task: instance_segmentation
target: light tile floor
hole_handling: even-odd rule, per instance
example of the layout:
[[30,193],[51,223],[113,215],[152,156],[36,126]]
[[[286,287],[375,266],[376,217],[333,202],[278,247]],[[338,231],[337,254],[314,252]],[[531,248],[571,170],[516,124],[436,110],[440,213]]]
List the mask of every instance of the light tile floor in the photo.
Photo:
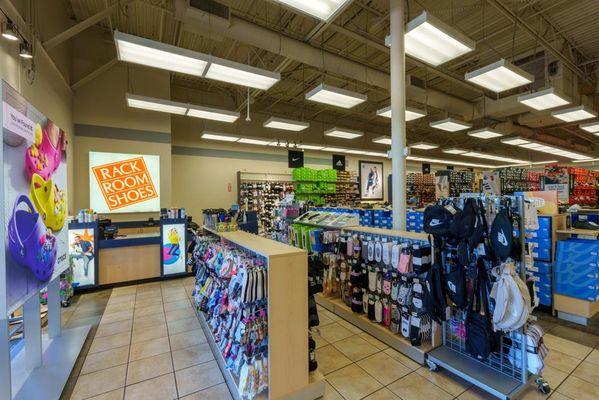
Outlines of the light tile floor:
[[[63,400],[121,400],[144,399],[226,400],[231,398],[192,307],[193,277],[124,287],[81,295],[72,307],[63,310],[63,322],[66,327],[92,323],[93,328],[63,395]],[[431,372],[325,309],[318,307],[321,325],[314,335],[317,345],[316,355],[320,370],[327,378],[324,400],[401,400],[490,399],[489,395],[447,372]],[[542,395],[533,384],[524,391],[522,399],[586,400],[599,399],[599,341],[595,336],[558,325],[545,338],[550,350],[544,375],[554,390],[550,396]],[[595,349],[589,343],[598,345]]]

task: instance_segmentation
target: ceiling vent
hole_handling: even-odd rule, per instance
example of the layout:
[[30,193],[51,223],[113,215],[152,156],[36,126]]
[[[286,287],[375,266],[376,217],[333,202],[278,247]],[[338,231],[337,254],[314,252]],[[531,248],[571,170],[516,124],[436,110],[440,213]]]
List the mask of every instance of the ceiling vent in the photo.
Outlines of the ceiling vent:
[[413,75],[409,74],[408,75],[406,81],[407,88],[408,87],[419,89],[424,91],[426,90],[425,83],[423,80]]
[[227,6],[218,2],[211,0],[190,0],[190,7],[219,18],[229,20],[230,16],[230,8]]

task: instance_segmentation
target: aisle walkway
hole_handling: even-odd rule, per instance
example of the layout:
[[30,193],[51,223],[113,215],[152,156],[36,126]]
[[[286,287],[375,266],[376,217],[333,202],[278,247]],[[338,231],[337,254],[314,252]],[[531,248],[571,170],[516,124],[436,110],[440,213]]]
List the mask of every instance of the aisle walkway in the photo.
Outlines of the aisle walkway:
[[[153,400],[183,399],[190,400],[226,400],[231,398],[193,309],[190,296],[193,288],[193,277],[120,288],[81,295],[76,305],[63,311],[66,327],[87,324],[98,325],[93,330],[73,374],[75,383],[63,393],[64,400],[130,400],[134,399]],[[318,368],[327,378],[326,400],[412,400],[489,399],[488,395],[457,378],[443,372],[432,373],[339,317],[319,307],[321,325],[316,335]],[[556,390],[550,398],[556,400],[572,399],[588,400],[597,398],[599,375],[599,350],[592,348],[599,345],[599,337],[585,334],[568,328],[559,327],[554,335],[546,334],[546,341],[551,349],[545,376]],[[547,399],[534,386],[527,390],[522,399]],[[564,339],[564,337],[575,337],[576,342]]]

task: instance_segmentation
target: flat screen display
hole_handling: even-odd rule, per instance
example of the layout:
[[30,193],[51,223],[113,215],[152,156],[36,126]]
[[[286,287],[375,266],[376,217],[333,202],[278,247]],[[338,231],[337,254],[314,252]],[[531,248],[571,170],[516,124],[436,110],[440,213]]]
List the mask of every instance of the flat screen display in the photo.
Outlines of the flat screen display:
[[156,212],[160,211],[160,157],[156,155],[146,155],[98,152],[89,152],[90,207],[98,213],[119,213]]

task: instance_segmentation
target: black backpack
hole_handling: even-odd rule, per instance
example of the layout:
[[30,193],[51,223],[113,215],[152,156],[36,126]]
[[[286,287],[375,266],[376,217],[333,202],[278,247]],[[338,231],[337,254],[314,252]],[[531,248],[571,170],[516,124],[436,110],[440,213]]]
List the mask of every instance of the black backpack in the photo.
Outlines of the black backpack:
[[435,204],[437,205],[431,205],[426,208],[424,212],[424,216],[423,227],[425,232],[434,235],[436,239],[438,237],[447,236],[450,232],[451,223],[454,215],[443,205]]
[[424,307],[428,316],[433,320],[439,323],[446,320],[446,296],[442,282],[442,268],[440,263],[441,255],[439,251],[435,247],[435,262],[426,274],[425,281],[427,295],[423,298]]

